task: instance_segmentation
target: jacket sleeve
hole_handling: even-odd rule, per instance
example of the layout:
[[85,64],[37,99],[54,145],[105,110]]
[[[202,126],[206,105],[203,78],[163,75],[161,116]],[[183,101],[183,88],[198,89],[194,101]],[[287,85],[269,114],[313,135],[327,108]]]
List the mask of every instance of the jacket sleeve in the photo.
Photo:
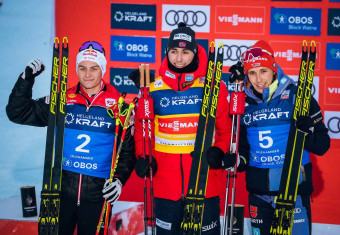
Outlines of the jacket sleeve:
[[43,97],[36,100],[32,100],[32,90],[34,82],[23,80],[20,75],[9,97],[8,103],[6,107],[6,112],[9,120],[15,123],[20,124],[43,127],[41,126],[47,126],[48,114],[48,108],[49,106],[47,102],[47,97]]
[[316,100],[312,96],[310,107],[309,115],[314,121],[314,131],[313,133],[306,136],[304,148],[308,151],[314,154],[321,156],[325,154],[328,150],[330,147],[330,138],[328,134],[328,130],[323,122],[323,118],[321,110]]
[[[129,178],[135,167],[136,160],[135,151],[135,143],[133,133],[134,126],[132,123],[132,125],[128,127],[125,136],[122,146],[117,165],[117,168],[115,174],[121,181],[123,185],[126,183]],[[117,146],[118,148],[120,143],[123,128],[120,128],[119,134],[117,139],[119,140]]]
[[223,150],[224,154],[225,153],[229,151],[231,134],[231,126],[232,124],[231,119],[229,113],[229,103],[227,98],[228,94],[225,84],[222,82],[220,87],[220,91],[217,109],[216,120],[215,125],[216,129],[215,134],[215,139],[214,146],[218,147]]

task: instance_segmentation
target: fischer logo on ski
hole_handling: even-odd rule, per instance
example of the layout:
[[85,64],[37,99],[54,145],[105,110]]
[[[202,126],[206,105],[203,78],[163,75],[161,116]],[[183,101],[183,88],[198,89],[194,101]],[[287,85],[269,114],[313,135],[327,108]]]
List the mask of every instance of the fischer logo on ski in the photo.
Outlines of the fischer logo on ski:
[[[62,58],[60,61],[60,50],[59,39],[57,36],[54,40],[53,56],[52,63],[52,71],[50,93],[50,98],[48,122],[46,142],[45,157],[43,177],[43,184],[41,194],[41,200],[40,211],[38,221],[38,233],[41,235],[49,235],[58,234],[60,199],[61,180],[64,137],[64,131],[66,112],[66,99],[68,70],[68,40],[65,36],[61,44],[62,50]],[[60,68],[60,62],[61,64],[61,71]]]
[[305,134],[297,130],[295,126],[295,122],[300,115],[306,116],[309,114],[310,102],[311,101],[314,71],[316,55],[316,45],[314,41],[311,42],[310,50],[308,56],[308,46],[307,41],[303,41],[302,54],[299,77],[296,96],[294,105],[292,122],[291,123],[285,157],[282,172],[279,190],[279,194],[276,200],[276,206],[273,217],[270,233],[274,235],[281,234],[292,234],[295,207],[298,187],[303,150],[304,148]]
[[209,51],[207,72],[204,85],[202,103],[198,124],[194,150],[192,155],[193,159],[191,167],[189,182],[184,208],[183,218],[181,224],[181,234],[201,234],[204,209],[204,203],[209,169],[206,157],[206,153],[213,143],[213,138],[218,100],[223,64],[223,44],[219,44],[217,51],[216,68],[214,72],[215,64],[215,57],[216,51],[214,42],[211,42]]

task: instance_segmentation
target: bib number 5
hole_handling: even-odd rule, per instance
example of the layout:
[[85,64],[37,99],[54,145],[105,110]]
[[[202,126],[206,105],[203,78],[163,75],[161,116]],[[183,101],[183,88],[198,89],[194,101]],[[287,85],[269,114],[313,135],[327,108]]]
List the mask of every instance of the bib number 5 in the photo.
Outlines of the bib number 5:
[[270,137],[271,131],[269,130],[267,131],[259,131],[259,144],[261,148],[265,148],[266,149],[272,147],[273,143],[273,139]]

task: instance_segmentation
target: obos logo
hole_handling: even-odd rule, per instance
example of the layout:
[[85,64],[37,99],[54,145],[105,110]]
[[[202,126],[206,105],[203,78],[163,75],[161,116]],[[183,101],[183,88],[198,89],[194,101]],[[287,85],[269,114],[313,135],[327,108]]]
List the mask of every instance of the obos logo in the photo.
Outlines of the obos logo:
[[334,111],[325,111],[324,116],[324,122],[329,131],[328,133],[331,138],[336,139],[340,139],[340,112]]
[[[284,71],[287,69],[296,70],[298,75],[298,72],[300,68],[302,52],[302,41],[298,42],[298,41],[294,42],[288,41],[270,41],[270,44],[274,51],[274,56],[276,61]],[[319,58],[318,57],[320,50],[320,43],[316,43],[316,49],[317,53],[316,58]],[[316,59],[315,71],[320,69],[320,60]]]
[[210,32],[210,6],[194,5],[172,5],[162,4],[162,31],[171,31],[177,27],[178,23],[183,22],[187,24],[187,26],[191,27],[195,32]]
[[[317,102],[318,101],[319,95],[319,78],[318,76],[314,76],[313,81],[312,94],[314,98],[315,98]],[[288,75],[289,77],[293,79],[296,85],[297,85],[298,81],[298,76],[292,75]]]
[[340,9],[328,9],[328,35],[340,35]]
[[111,3],[111,28],[120,29],[128,29],[149,30],[156,30],[156,5],[121,4]]
[[216,25],[216,32],[219,33],[245,34],[252,34],[263,35],[265,27],[264,21],[265,17],[265,7],[247,7],[239,6],[235,7],[235,6],[231,7],[225,6],[216,6],[216,20],[215,18]]
[[271,25],[270,34],[278,34],[299,35],[320,35],[321,15],[321,9],[308,9],[286,8],[272,8],[271,13]]
[[340,70],[340,43],[327,43],[327,48],[326,65],[326,69],[331,70]]
[[324,93],[325,100],[325,104],[331,105],[335,105],[340,106],[339,102],[340,98],[340,77],[330,77],[326,76],[325,79],[325,89],[326,89]]
[[148,62],[155,63],[155,37],[139,37],[117,36],[111,36],[111,53],[110,57],[111,61],[118,61],[141,62]]

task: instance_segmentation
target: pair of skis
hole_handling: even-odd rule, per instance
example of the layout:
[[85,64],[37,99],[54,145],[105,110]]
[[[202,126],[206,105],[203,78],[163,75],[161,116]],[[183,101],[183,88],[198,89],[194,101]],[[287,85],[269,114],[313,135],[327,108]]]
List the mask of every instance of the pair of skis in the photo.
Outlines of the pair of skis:
[[[216,53],[215,43],[211,41],[209,50],[207,72],[203,92],[203,96],[201,109],[199,118],[194,150],[192,156],[193,157],[190,174],[187,194],[185,201],[183,216],[181,224],[181,234],[201,234],[202,224],[204,209],[204,203],[209,169],[206,154],[208,149],[212,146],[214,133],[217,107],[222,73],[223,61],[223,45],[221,42],[219,45]],[[216,68],[215,65],[215,56],[216,58]]]
[[316,45],[314,41],[311,42],[310,50],[308,56],[308,45],[307,41],[303,41],[301,62],[299,76],[297,91],[294,106],[291,125],[290,128],[288,140],[279,189],[279,194],[276,200],[276,206],[272,223],[270,233],[274,235],[281,234],[292,234],[293,221],[297,194],[299,179],[302,158],[305,139],[305,134],[297,130],[295,123],[299,115],[308,116],[309,112],[312,93],[313,80],[316,54]]
[[[119,99],[117,104],[106,110],[111,118],[115,119],[115,134],[113,152],[111,167],[110,178],[110,183],[113,181],[118,163],[120,154],[125,137],[128,126],[129,128],[131,114],[135,106],[137,100],[136,98],[131,102],[127,110],[122,111],[122,107],[127,93],[123,93]],[[96,235],[99,235],[103,228],[104,235],[107,235],[108,232],[109,222],[111,211],[111,203],[104,200],[103,206],[101,214],[96,231]],[[121,136],[120,143],[117,150],[117,142],[120,126],[121,124],[123,129]],[[125,118],[122,124],[120,118],[124,116]]]
[[[49,111],[46,144],[43,177],[43,182],[41,194],[41,200],[39,217],[38,222],[38,233],[41,235],[49,235],[58,234],[60,199],[62,168],[63,148],[65,119],[66,115],[66,97],[67,89],[68,67],[68,41],[67,37],[64,37],[62,43],[59,45],[59,38],[55,37],[54,41],[51,82]],[[60,59],[60,46],[62,47],[61,60]]]
[[[152,235],[156,234],[155,233],[155,224],[154,207],[153,184],[153,171],[151,166],[152,158],[152,152],[151,123],[154,117],[153,106],[153,101],[150,94],[150,71],[149,64],[141,64],[139,68],[140,76],[140,97],[138,101],[141,116],[138,117],[142,122],[143,135],[143,139],[142,143],[143,147],[143,158],[146,159],[146,154],[147,142],[149,145],[149,164],[150,168],[149,175],[149,185],[146,175],[144,178],[144,233],[148,235],[148,221],[152,222],[151,223],[151,229]],[[148,186],[150,189],[150,217],[148,217],[148,201],[147,190]],[[148,126],[148,136],[146,136],[146,121]]]
[[[230,98],[230,106],[229,111],[232,116],[232,125],[230,145],[230,153],[234,153],[238,159],[239,138],[240,124],[240,119],[242,114],[244,114],[245,108],[245,94],[243,90],[243,81],[235,84],[236,86],[235,92],[231,93]],[[227,218],[228,212],[229,190],[229,183],[231,178],[233,179],[232,188],[230,213],[229,218],[229,235],[233,234],[234,207],[235,203],[235,195],[237,172],[238,160],[237,160],[235,164],[234,168],[227,169],[227,183],[225,199],[224,212],[222,231],[222,235],[225,235],[227,230]]]

